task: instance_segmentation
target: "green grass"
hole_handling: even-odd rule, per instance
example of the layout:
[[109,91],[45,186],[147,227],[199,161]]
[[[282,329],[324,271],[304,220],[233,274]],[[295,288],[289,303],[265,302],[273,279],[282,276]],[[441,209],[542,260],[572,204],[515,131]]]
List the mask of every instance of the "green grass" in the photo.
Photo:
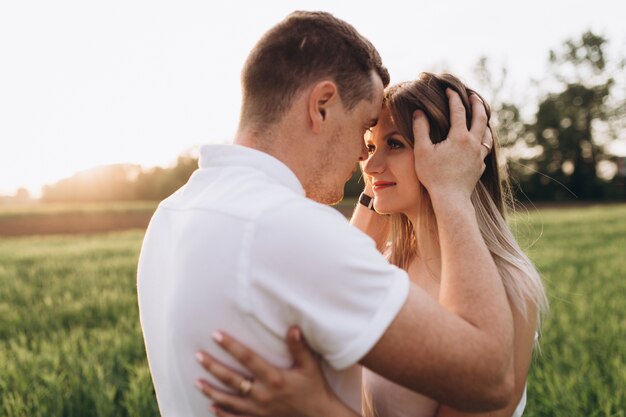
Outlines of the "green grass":
[[519,214],[512,222],[522,242],[530,243],[531,239],[539,239],[527,251],[542,273],[551,304],[551,310],[545,321],[541,342],[542,350],[531,370],[528,388],[529,400],[525,416],[626,416],[626,205],[615,206],[599,206],[580,209],[548,209],[529,215]]
[[[9,417],[64,416],[153,416],[158,414],[147,366],[138,318],[135,281],[136,263],[143,232],[131,231],[94,235],[8,238],[0,239],[0,415]],[[533,363],[528,384],[528,403],[525,416],[625,416],[626,402],[626,259],[626,205],[568,209],[548,209],[515,215],[511,222],[522,243],[542,272],[551,302],[551,310],[545,321],[541,342],[542,350]]]
[[0,415],[29,417],[72,416],[152,416],[158,414],[147,367],[138,318],[135,283],[136,263],[143,231],[78,237],[18,238],[0,240],[0,389]]

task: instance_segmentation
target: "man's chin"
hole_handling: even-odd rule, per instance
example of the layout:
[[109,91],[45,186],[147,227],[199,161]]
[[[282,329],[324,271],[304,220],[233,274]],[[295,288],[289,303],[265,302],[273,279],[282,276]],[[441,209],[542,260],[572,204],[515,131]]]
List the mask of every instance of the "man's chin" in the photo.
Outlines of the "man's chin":
[[329,205],[334,205],[338,204],[343,200],[344,196],[343,191],[340,195],[332,197],[329,198],[327,202],[323,203]]
[[319,203],[329,205],[334,205],[340,203],[343,199],[344,195],[343,188],[339,191],[333,192],[313,192],[308,194],[307,197]]

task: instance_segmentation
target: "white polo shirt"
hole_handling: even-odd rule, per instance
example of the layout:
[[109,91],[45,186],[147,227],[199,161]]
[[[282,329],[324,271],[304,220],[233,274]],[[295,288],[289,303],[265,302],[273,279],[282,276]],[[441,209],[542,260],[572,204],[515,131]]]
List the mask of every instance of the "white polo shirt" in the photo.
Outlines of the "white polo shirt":
[[212,342],[211,335],[215,330],[226,330],[276,365],[288,367],[292,363],[285,344],[286,332],[291,325],[300,325],[309,344],[326,360],[324,370],[329,383],[339,396],[355,410],[360,411],[361,370],[357,363],[376,343],[401,308],[408,294],[409,280],[404,271],[389,264],[376,249],[374,241],[353,226],[336,210],[306,198],[299,180],[286,165],[268,154],[237,145],[209,145],[201,149],[200,167],[185,186],[160,204],[151,221],[144,240],[138,267],[138,290],[140,314],[147,354],[161,414],[166,417],[207,416],[209,401],[194,388],[195,379],[209,376],[195,360],[195,352],[203,348],[238,370],[242,368]]

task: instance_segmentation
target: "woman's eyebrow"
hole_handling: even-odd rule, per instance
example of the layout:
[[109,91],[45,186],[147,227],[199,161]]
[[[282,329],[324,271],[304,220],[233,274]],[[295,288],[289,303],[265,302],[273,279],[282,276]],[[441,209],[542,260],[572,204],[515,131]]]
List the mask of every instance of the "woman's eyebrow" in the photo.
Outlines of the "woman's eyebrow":
[[386,139],[387,139],[392,136],[396,135],[401,137],[404,141],[404,137],[400,134],[400,132],[396,130],[394,130],[390,132],[385,134],[383,137]]

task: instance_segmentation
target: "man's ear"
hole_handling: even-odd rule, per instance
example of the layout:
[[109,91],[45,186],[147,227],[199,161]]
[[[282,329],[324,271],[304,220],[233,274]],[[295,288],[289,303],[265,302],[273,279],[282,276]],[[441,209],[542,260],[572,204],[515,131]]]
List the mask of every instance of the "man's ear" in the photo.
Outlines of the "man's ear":
[[320,132],[324,123],[327,119],[332,107],[340,102],[336,83],[327,80],[316,83],[311,90],[308,103],[308,110],[309,118],[311,122],[312,130],[315,134]]

